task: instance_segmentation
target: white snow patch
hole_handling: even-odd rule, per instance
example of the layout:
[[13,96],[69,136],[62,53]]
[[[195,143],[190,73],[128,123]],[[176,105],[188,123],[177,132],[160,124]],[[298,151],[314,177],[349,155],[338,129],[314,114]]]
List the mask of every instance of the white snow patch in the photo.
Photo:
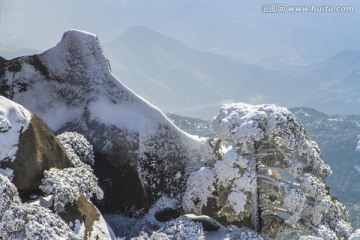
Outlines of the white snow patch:
[[229,203],[232,207],[237,214],[238,212],[238,214],[244,211],[244,207],[246,203],[247,197],[246,195],[239,190],[237,189],[233,189],[233,191],[229,194],[228,199]]
[[226,161],[218,160],[214,165],[214,171],[215,171],[218,183],[219,184],[224,186],[225,187],[229,185],[232,181],[240,176],[238,169],[237,169],[230,165],[225,162]]
[[92,227],[92,231],[89,235],[88,239],[91,240],[95,240],[102,239],[106,240],[107,239],[113,239],[115,240],[116,238],[113,232],[106,222],[104,218],[100,215],[100,219],[99,220],[94,222]]
[[0,168],[0,175],[1,175],[8,177],[12,182],[13,178],[13,170],[8,168]]
[[350,234],[349,240],[360,240],[360,229],[355,230],[351,235]]
[[160,211],[164,209],[170,208],[171,209],[176,209],[177,205],[177,201],[175,199],[167,197],[168,196],[163,196],[155,202],[151,207],[145,217],[145,219],[149,222],[153,224],[157,224],[158,222],[155,217],[155,214]]
[[124,104],[116,104],[112,103],[109,99],[105,98],[101,98],[94,102],[89,105],[90,115],[91,118],[105,124],[117,126],[121,128],[125,128],[131,131],[140,132],[146,132],[151,128],[154,121],[151,121],[148,116],[145,115],[146,111],[138,106],[134,105],[130,103],[126,105]]
[[48,195],[50,196],[40,196],[39,198],[32,200],[28,201],[29,204],[33,205],[37,205],[41,206],[45,208],[49,208],[52,207],[53,203],[53,195]]
[[40,115],[42,119],[46,122],[50,129],[54,131],[55,132],[60,129],[63,125],[64,123],[69,122],[77,118],[82,115],[83,109],[81,108],[75,107],[71,107],[61,104],[60,104],[55,107],[55,106],[51,109],[50,109],[46,112],[45,112]]
[[74,230],[75,234],[81,239],[84,239],[85,235],[85,229],[86,231],[85,225],[84,223],[77,219],[75,221]]
[[248,163],[248,160],[244,158],[236,152],[236,146],[232,145],[231,146],[223,150],[224,155],[223,156],[223,160],[232,166],[235,164],[242,168],[246,168]]
[[30,122],[32,116],[30,112],[21,106],[15,103],[4,97],[0,96],[0,119],[2,131],[0,131],[0,161],[7,159],[8,160],[12,161],[15,159],[15,155],[18,149],[19,139],[19,135],[27,129]]
[[237,179],[236,179],[234,183],[236,188],[240,189],[246,192],[254,193],[256,191],[257,187],[256,181],[256,177],[255,173],[247,171],[245,171],[241,177]]

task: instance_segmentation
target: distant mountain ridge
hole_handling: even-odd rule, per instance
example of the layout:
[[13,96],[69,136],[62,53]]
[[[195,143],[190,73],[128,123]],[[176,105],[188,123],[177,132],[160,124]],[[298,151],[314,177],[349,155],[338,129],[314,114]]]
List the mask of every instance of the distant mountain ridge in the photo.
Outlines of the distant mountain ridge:
[[281,71],[268,69],[252,64],[245,63],[230,57],[193,49],[177,40],[143,26],[133,26],[124,32],[116,39],[104,45],[104,49],[111,62],[113,72],[129,87],[165,111],[205,119],[209,119],[215,115],[216,111],[224,102],[245,102],[254,104],[265,103],[273,103],[288,107],[304,106],[316,108],[323,112],[345,114],[359,114],[360,87],[358,83],[360,68],[360,52],[351,50],[342,52],[326,60],[290,70]]
[[[120,37],[104,45],[104,49],[112,64],[112,71],[129,87],[150,101],[159,106],[165,111],[175,111],[180,114],[194,116],[199,118],[208,119],[213,116],[224,101],[249,101],[254,103],[269,100],[282,102],[286,92],[282,92],[277,86],[289,86],[297,80],[287,74],[263,68],[255,65],[243,63],[228,56],[223,56],[190,48],[175,39],[165,36],[146,27],[134,26],[125,31]],[[257,87],[258,91],[248,91]]]

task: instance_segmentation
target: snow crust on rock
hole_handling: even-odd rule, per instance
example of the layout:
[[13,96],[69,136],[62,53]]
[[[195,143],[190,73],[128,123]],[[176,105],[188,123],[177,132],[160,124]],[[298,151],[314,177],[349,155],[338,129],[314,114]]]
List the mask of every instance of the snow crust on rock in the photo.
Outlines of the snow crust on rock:
[[349,240],[360,240],[360,229],[358,229],[354,231],[349,238]]
[[[151,131],[156,124],[164,123],[178,129],[160,110],[126,87],[111,73],[108,61],[104,55],[96,35],[83,31],[72,29],[66,31],[63,35],[62,39],[57,45],[37,56],[46,67],[50,79],[54,75],[59,75],[69,77],[69,80],[57,83],[52,83],[44,79],[34,84],[43,86],[36,86],[24,93],[15,95],[15,99],[30,104],[35,101],[26,102],[33,96],[41,92],[36,98],[43,98],[37,100],[34,106],[28,106],[30,110],[39,114],[48,124],[54,132],[64,123],[79,117],[84,111],[83,106],[87,105],[90,111],[91,118],[99,120],[99,122],[111,125],[111,124],[138,132],[144,132]],[[66,91],[62,88],[70,82],[71,77],[72,90],[67,90],[69,94],[74,94],[74,97],[80,97],[72,102],[64,103],[64,99],[61,99],[61,91]],[[27,64],[27,68],[22,68],[22,75],[31,76],[38,75],[38,72],[31,66]],[[55,92],[58,96],[49,97],[47,93],[52,94]],[[193,139],[197,139],[188,134],[182,133]],[[86,92],[86,96],[82,95]],[[44,104],[47,106],[40,106]]]
[[114,240],[116,239],[115,235],[112,230],[108,225],[100,213],[100,217],[99,220],[95,221],[92,226],[92,230],[88,238],[90,240],[96,240],[101,239]]
[[23,107],[0,95],[0,150],[0,161],[8,160],[13,161],[15,158],[16,153],[18,149],[19,139],[20,134],[24,132],[28,127],[32,116],[30,112]]

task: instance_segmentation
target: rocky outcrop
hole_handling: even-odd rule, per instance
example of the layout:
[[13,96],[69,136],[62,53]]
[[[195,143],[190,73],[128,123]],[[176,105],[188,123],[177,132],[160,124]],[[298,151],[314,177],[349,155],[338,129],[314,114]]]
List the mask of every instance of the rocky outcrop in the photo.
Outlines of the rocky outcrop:
[[38,190],[43,176],[43,172],[53,167],[60,169],[74,166],[70,162],[64,149],[55,136],[43,121],[34,114],[31,119],[28,127],[24,132],[19,135],[19,141],[18,150],[16,153],[14,161],[5,161],[0,163],[0,167],[12,169],[14,172],[13,182],[20,193],[34,191]]
[[[0,96],[0,173],[9,177],[17,189],[23,202],[29,201],[31,196],[43,194],[39,188],[44,175],[44,171],[53,168],[64,169],[62,168],[74,167],[64,148],[53,133],[41,119],[21,106],[9,100],[4,97]],[[107,227],[105,223],[100,229],[96,224],[104,221],[101,215],[92,203],[82,196],[74,204],[66,206],[66,211],[62,212],[61,217],[67,223],[75,223],[76,219],[84,224],[84,239],[88,236],[96,237],[97,236],[102,239],[111,239],[111,231]],[[40,198],[38,202],[32,203],[41,205]]]
[[61,41],[54,47],[38,55],[22,57],[8,61],[0,74],[0,94],[12,99],[28,108],[42,118],[54,132],[75,131],[80,133],[86,137],[94,147],[96,159],[94,169],[96,174],[100,180],[100,185],[104,190],[104,200],[98,204],[103,210],[112,211],[120,210],[124,206],[135,206],[146,209],[163,195],[180,199],[190,170],[198,167],[199,159],[200,139],[185,133],[172,124],[161,111],[131,91],[112,75],[108,61],[104,56],[96,35],[75,30],[65,32]]

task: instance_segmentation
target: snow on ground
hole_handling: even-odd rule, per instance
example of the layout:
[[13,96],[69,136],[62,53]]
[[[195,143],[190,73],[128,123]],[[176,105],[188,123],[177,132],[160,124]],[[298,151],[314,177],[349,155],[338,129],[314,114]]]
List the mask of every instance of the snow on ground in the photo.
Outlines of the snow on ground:
[[[19,135],[27,129],[30,122],[32,116],[30,112],[23,107],[15,103],[4,97],[0,96],[0,150],[0,161],[7,160],[13,161],[18,148],[19,140]],[[8,173],[6,170],[2,170],[3,173]]]

